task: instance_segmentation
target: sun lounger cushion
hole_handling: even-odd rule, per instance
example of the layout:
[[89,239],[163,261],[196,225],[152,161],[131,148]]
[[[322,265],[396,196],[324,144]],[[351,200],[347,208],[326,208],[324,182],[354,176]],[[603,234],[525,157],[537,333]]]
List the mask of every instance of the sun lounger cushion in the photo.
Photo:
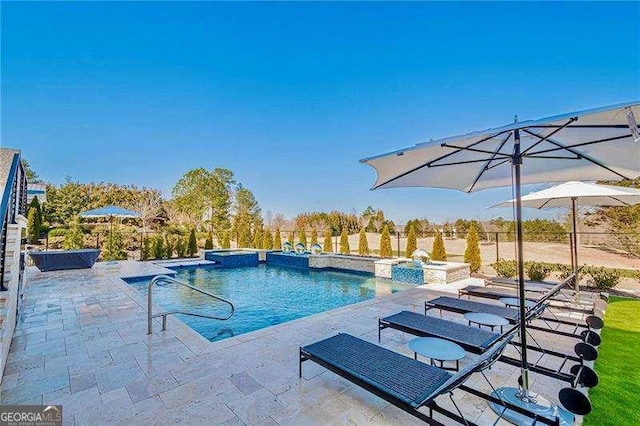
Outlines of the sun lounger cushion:
[[443,338],[461,345],[468,350],[473,348],[475,352],[486,349],[497,340],[501,337],[499,334],[485,330],[430,316],[420,314],[408,311],[401,312],[382,319],[382,321],[393,325],[397,325],[414,330],[423,335]]
[[519,313],[517,309],[508,308],[500,306],[475,302],[466,300],[443,296],[427,302],[428,305],[435,308],[449,309],[456,311],[487,313],[497,315],[507,319],[508,320],[513,323],[519,321]]
[[451,378],[452,374],[446,371],[415,360],[347,334],[342,333],[332,337],[301,348],[301,352],[309,354],[354,376],[413,407],[418,407]]

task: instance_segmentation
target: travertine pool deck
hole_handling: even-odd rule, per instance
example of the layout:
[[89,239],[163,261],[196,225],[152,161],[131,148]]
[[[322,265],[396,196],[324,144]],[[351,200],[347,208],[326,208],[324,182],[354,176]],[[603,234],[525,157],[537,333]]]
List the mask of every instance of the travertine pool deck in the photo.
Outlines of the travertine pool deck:
[[[165,273],[167,269],[148,263],[128,261],[114,264],[97,263],[92,269],[41,273],[32,267],[28,268],[21,314],[2,381],[0,403],[5,404],[62,404],[64,424],[94,424],[289,424],[422,424],[418,420],[310,361],[303,363],[303,379],[298,378],[298,347],[343,331],[377,343],[377,319],[403,310],[422,312],[424,301],[442,294],[430,290],[415,288],[212,343],[206,340],[175,318],[169,317],[167,331],[162,333],[159,321],[154,324],[154,335],[146,335],[146,301],[119,277]],[[458,390],[453,394],[466,418],[481,424],[493,424],[496,417],[483,400]],[[517,368],[498,362],[487,374],[494,386],[515,385],[519,372]],[[413,337],[394,330],[383,330],[381,345],[411,356],[405,344]],[[563,383],[532,373],[532,388],[555,401]],[[535,332],[535,337],[543,346],[570,353],[576,340]],[[479,374],[466,383],[489,393],[490,387]],[[448,398],[439,397],[440,405],[455,410]],[[443,315],[464,323],[462,315]],[[510,355],[517,356],[513,348],[509,348]],[[474,356],[468,355],[463,364]]]

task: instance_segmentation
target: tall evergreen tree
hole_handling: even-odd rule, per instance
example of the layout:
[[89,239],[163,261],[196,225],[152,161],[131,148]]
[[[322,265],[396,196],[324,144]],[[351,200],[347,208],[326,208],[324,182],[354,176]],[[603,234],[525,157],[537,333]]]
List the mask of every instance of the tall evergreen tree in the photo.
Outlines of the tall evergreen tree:
[[340,237],[340,253],[343,254],[350,254],[350,249],[348,236],[346,227],[343,227]]
[[447,259],[446,249],[445,248],[442,235],[440,232],[436,232],[436,233],[432,248],[431,257],[432,260],[441,261],[446,261]]
[[192,228],[189,236],[188,247],[188,253],[189,257],[193,257],[197,254],[198,250],[196,237],[195,233],[195,229]]
[[369,248],[365,229],[364,226],[361,230],[359,234],[359,242],[358,251],[359,255],[369,255]]
[[151,239],[147,236],[145,236],[142,241],[141,258],[140,260],[144,261],[149,259],[151,255]]
[[230,231],[228,230],[224,230],[222,233],[222,242],[221,247],[225,249],[227,249],[231,247],[230,238]]
[[306,229],[303,227],[302,227],[299,232],[299,243],[303,244],[306,248],[307,244],[306,233]]
[[157,234],[154,239],[153,250],[153,255],[155,259],[162,259],[165,257],[164,240],[163,236],[161,234]]
[[280,229],[278,228],[276,228],[274,240],[274,250],[281,250],[282,246],[282,243]]
[[179,235],[176,236],[176,241],[175,245],[177,257],[179,258],[183,258],[186,256],[187,248],[187,242],[183,236]]
[[258,227],[256,227],[254,234],[253,243],[253,247],[257,249],[262,249],[262,239],[263,241],[262,229]]
[[120,231],[116,227],[110,232],[109,237],[110,241],[103,250],[102,255],[103,260],[107,261],[120,260],[126,260],[128,256],[124,248],[124,244],[123,237]]
[[69,228],[66,232],[63,244],[63,249],[68,250],[76,250],[84,248],[84,234],[79,222],[79,221],[76,217],[71,223]]
[[35,220],[34,229],[37,233],[38,237],[39,237],[43,222],[43,215],[42,208],[39,202],[38,196],[34,196],[32,200],[29,205],[29,210],[34,207],[36,210],[36,215]]
[[35,207],[30,207],[27,216],[27,236],[30,243],[35,244],[39,243],[39,237],[40,229],[38,225],[38,215],[37,211]]
[[392,246],[391,245],[391,240],[388,225],[384,225],[381,236],[380,243],[380,256],[385,258],[393,256]]
[[324,233],[323,250],[323,251],[328,253],[333,252],[332,235],[330,229],[326,229]]
[[311,237],[310,245],[318,244],[318,235],[316,227],[312,228]]
[[205,244],[204,249],[209,250],[213,249],[213,236],[211,232],[209,232],[205,241]]
[[409,232],[407,238],[407,243],[405,257],[406,257],[410,258],[415,250],[417,250],[417,240],[414,226],[410,226],[409,228]]
[[172,258],[175,250],[176,248],[176,240],[174,236],[172,236],[168,231],[165,235],[165,253],[167,258]]
[[477,272],[480,268],[482,263],[478,234],[475,226],[471,226],[468,231],[465,251],[464,256],[464,262],[470,264],[471,272]]
[[262,248],[266,250],[272,250],[274,241],[273,240],[273,236],[270,229],[268,229],[264,232]]

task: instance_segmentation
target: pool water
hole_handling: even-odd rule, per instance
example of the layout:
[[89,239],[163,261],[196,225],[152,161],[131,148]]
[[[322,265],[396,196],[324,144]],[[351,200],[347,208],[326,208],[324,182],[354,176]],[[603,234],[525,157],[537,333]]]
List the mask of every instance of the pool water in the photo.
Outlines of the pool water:
[[[221,321],[182,315],[176,316],[210,341],[216,341],[336,308],[374,298],[378,294],[399,291],[414,286],[397,283],[367,275],[329,271],[318,272],[299,269],[260,265],[255,267],[229,269],[197,266],[178,269],[175,277],[231,301],[235,306],[235,315],[227,321]],[[163,284],[152,289],[154,304],[166,310],[181,310],[225,317],[229,310],[228,305],[215,301],[207,296],[173,283]],[[126,279],[129,284],[146,296],[149,278],[141,279]]]

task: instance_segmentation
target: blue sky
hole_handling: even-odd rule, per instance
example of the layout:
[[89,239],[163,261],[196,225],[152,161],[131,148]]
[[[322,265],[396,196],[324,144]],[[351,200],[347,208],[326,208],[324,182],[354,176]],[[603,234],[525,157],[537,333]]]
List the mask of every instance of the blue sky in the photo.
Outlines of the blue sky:
[[515,113],[524,120],[640,98],[640,3],[209,3],[2,3],[2,96],[2,146],[19,148],[43,178],[59,184],[68,176],[79,181],[107,181],[157,187],[168,195],[177,179],[190,168],[228,167],[256,195],[263,209],[291,216],[300,211],[365,209],[369,205],[384,209],[388,216],[400,222],[418,216],[438,221],[460,217],[481,218],[510,215],[510,210],[484,210],[487,206],[512,196],[509,188],[466,194],[448,190],[422,189],[369,190],[375,178],[374,171],[357,160],[426,140],[509,123]]

